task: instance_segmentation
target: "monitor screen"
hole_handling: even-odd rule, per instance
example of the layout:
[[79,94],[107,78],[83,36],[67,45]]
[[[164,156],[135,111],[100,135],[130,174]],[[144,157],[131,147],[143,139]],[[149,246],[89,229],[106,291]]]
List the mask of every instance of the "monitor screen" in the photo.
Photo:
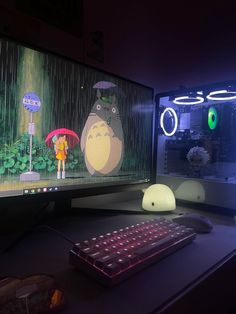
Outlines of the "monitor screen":
[[159,108],[158,123],[159,121],[158,140],[157,180],[170,186],[174,192],[177,199],[198,203],[202,203],[232,209],[236,209],[235,195],[236,177],[236,82],[231,81],[190,89],[174,91],[159,95],[156,98]]
[[153,89],[131,81],[104,72],[57,55],[29,47],[22,44],[2,37],[0,41],[0,124],[1,128],[0,141],[0,201],[19,196],[23,199],[46,196],[52,199],[56,198],[60,195],[77,196],[87,195],[116,188],[122,188],[151,182],[152,170],[152,131],[153,109]]

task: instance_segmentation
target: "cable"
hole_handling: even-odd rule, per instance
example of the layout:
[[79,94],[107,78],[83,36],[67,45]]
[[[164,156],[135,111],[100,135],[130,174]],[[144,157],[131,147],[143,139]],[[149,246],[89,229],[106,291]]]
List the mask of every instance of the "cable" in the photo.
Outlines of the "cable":
[[[48,202],[45,204],[37,210],[34,216],[34,220],[37,220],[31,224],[19,233],[16,236],[8,246],[2,250],[0,250],[0,254],[5,253],[12,249],[15,246],[24,238],[29,234],[33,232],[37,227],[40,223],[41,223],[49,216],[51,211],[50,206],[51,202]],[[49,211],[50,209],[50,213]]]
[[47,229],[56,233],[65,240],[74,245],[76,244],[75,242],[66,236],[66,235],[59,231],[47,225],[40,225],[34,228],[35,229],[30,229],[26,231],[18,237],[8,246],[0,252],[2,255],[2,253],[6,253],[19,243],[25,236],[36,231],[36,230],[43,229]]
[[47,225],[42,225],[40,226],[39,226],[35,229],[47,229],[56,233],[61,237],[70,243],[74,245],[75,245],[75,242],[69,238],[64,234],[56,229],[53,228]]

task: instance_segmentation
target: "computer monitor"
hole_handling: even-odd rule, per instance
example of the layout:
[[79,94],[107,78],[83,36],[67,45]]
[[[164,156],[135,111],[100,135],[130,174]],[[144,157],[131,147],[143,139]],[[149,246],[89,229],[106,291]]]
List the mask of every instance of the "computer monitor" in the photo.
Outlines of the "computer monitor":
[[151,183],[154,178],[152,170],[153,163],[152,159],[153,107],[153,89],[151,88],[79,63],[73,60],[39,49],[33,48],[7,38],[0,38],[0,125],[1,129],[0,140],[0,208],[4,203],[12,207],[28,200],[35,202],[54,201],[84,196],[139,189]]
[[201,208],[204,203],[208,209],[216,210],[226,214],[235,215],[236,211],[236,196],[235,192],[236,182],[236,81],[229,81],[188,89],[182,88],[178,90],[156,95],[156,101],[158,108],[157,123],[159,124],[158,137],[157,182],[167,184],[174,192],[176,199],[182,202],[189,202],[199,204]]

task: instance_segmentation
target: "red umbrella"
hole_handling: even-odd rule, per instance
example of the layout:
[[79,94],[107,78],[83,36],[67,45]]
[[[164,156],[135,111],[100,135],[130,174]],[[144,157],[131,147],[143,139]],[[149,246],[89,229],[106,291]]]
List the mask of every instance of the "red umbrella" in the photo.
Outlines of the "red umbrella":
[[53,148],[54,146],[54,142],[53,138],[54,138],[59,135],[66,135],[66,138],[69,148],[74,148],[79,142],[79,138],[77,134],[73,131],[69,129],[63,128],[58,129],[54,130],[47,135],[45,142],[49,147]]

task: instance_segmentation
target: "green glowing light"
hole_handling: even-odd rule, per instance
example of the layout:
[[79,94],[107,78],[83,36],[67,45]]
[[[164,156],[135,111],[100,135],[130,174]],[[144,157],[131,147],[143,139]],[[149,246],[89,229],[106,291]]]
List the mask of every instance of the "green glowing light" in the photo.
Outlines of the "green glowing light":
[[218,121],[218,114],[215,108],[214,107],[210,107],[208,110],[208,125],[211,130],[214,130],[216,128]]

